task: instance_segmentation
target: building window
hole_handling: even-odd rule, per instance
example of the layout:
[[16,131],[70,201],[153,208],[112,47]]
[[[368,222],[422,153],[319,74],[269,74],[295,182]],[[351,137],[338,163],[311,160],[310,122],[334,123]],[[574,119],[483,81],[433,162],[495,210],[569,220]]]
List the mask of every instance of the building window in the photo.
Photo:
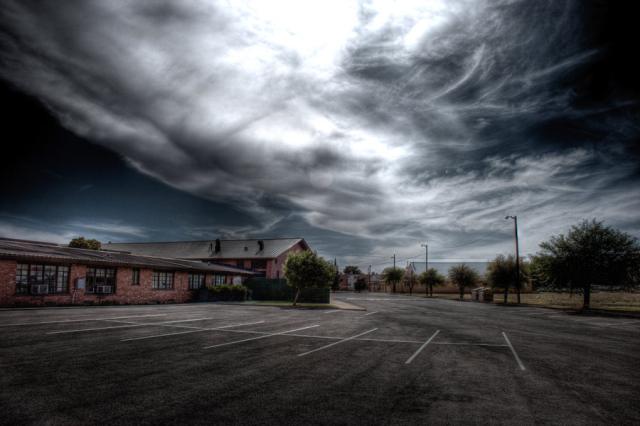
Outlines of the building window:
[[132,285],[140,285],[140,269],[138,268],[133,268],[132,271]]
[[53,294],[68,293],[69,270],[69,266],[34,264],[23,264],[21,263],[17,265],[16,274],[16,294]]
[[153,271],[152,285],[152,289],[167,290],[173,289],[173,282],[174,274],[173,272],[159,271]]
[[251,269],[254,270],[259,270],[266,269],[267,267],[267,261],[265,260],[252,260],[251,263]]
[[112,294],[116,292],[116,268],[100,268],[88,267],[86,274],[86,282],[85,293],[92,294]]
[[190,273],[188,277],[189,287],[189,289],[194,290],[196,290],[204,287],[205,281],[205,274],[195,273]]
[[213,284],[216,285],[221,285],[225,284],[225,278],[227,278],[223,275],[214,275],[213,278]]

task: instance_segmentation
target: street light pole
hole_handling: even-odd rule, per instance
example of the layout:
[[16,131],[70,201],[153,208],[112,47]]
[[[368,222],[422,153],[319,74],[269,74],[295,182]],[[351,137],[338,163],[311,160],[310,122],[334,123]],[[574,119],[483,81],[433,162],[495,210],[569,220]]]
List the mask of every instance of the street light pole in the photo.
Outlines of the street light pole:
[[[519,305],[521,301],[520,294],[520,266],[519,251],[518,228],[517,216],[506,216],[505,219],[514,219],[514,235],[515,239],[516,261],[516,284],[517,298],[517,302]],[[507,302],[507,292],[505,289],[505,305]]]
[[[425,274],[428,270],[428,245],[426,242],[425,244],[420,244],[422,245],[420,246],[425,248]],[[432,294],[429,295],[432,296]]]
[[334,279],[334,281],[337,281],[337,285],[338,289],[334,289],[334,292],[339,289],[340,285],[339,280],[339,272],[337,262],[337,258],[334,258],[334,266],[336,273]]

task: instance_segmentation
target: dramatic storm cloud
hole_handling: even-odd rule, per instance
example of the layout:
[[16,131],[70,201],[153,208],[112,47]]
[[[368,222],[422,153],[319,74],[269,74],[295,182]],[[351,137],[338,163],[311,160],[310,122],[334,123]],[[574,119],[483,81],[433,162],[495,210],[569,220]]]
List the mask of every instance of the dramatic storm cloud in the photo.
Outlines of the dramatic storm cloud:
[[[435,253],[448,258],[486,258],[511,250],[510,229],[504,214],[519,215],[524,252],[534,252],[538,243],[581,219],[595,217],[639,234],[638,124],[637,94],[617,78],[614,47],[597,39],[599,28],[589,27],[598,11],[578,1],[282,1],[130,1],[4,2],[1,20],[1,77],[43,102],[66,128],[123,156],[132,167],[177,189],[248,212],[253,222],[213,229],[239,235],[300,229],[328,240],[334,235],[353,236],[353,245],[333,254],[326,244],[325,253],[363,264],[395,252],[407,257],[420,251],[419,242],[428,238]],[[141,238],[146,231],[117,221],[114,232]],[[101,230],[106,225],[79,223],[84,230]],[[603,76],[602,63],[611,65],[611,73]],[[195,225],[190,235],[199,236]]]

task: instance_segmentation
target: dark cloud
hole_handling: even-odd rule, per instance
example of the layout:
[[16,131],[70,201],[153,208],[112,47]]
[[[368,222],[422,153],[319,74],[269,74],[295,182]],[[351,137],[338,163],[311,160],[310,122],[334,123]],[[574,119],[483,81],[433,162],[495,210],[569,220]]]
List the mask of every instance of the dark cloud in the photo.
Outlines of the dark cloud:
[[[61,4],[8,1],[0,14],[0,76],[42,101],[68,130],[121,155],[133,168],[179,190],[246,212],[251,221],[227,225],[228,234],[250,234],[306,224],[306,233],[355,238],[360,252],[366,245],[371,256],[380,256],[394,246],[411,254],[419,239],[430,237],[446,257],[489,257],[510,247],[503,214],[521,214],[525,251],[533,251],[540,240],[584,217],[599,217],[637,229],[632,213],[640,207],[638,189],[638,67],[629,61],[635,27],[627,6],[596,1],[500,1],[404,2],[394,5],[375,1],[325,2],[320,5],[235,3],[231,6],[210,2],[77,2]],[[217,232],[217,227],[193,226],[199,232]]]

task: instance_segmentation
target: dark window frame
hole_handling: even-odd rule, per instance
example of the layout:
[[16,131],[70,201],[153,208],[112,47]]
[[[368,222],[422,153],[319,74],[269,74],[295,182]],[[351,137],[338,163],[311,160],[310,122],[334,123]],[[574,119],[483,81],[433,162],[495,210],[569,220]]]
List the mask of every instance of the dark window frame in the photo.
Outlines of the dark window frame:
[[[16,266],[15,287],[15,295],[29,295],[33,296],[42,295],[46,295],[69,294],[69,289],[70,265],[47,264],[41,263],[28,263],[18,262]],[[47,285],[47,293],[35,293],[33,286]]]
[[131,285],[134,286],[139,286],[140,284],[140,268],[132,268],[132,276]]
[[174,289],[174,283],[175,273],[174,271],[170,271],[154,270],[152,278],[152,289],[157,290],[170,291]]
[[222,285],[226,284],[226,275],[218,274],[214,274],[212,280],[212,284],[215,285]]
[[266,270],[267,268],[267,260],[263,259],[253,259],[255,260],[251,260],[251,270]]
[[[116,294],[117,288],[116,284],[117,282],[117,268],[101,267],[96,267],[88,266],[86,269],[85,279],[86,277],[85,288],[85,294],[94,295],[105,295]],[[112,286],[112,291],[108,292],[102,291],[98,291],[98,287],[104,287],[107,286]]]
[[188,275],[188,288],[191,290],[197,290],[205,287],[206,274],[202,273],[191,273],[191,271]]

